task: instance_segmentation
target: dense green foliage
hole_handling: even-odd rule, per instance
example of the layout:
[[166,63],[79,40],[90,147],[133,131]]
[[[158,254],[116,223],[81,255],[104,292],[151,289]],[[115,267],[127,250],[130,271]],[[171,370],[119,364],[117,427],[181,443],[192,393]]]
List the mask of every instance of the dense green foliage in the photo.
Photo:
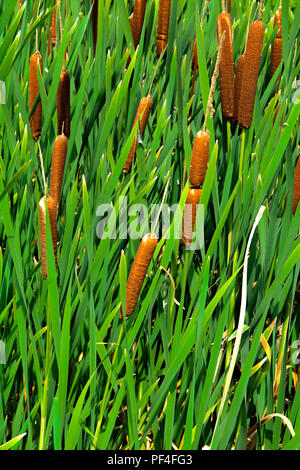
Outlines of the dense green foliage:
[[[167,204],[184,203],[188,186],[187,177],[194,137],[203,125],[210,84],[217,56],[217,19],[222,1],[210,1],[201,26],[203,0],[172,0],[168,50],[159,61],[156,54],[157,0],[148,0],[140,45],[134,52],[129,22],[133,3],[125,0],[99,0],[98,45],[94,55],[90,0],[61,0],[63,35],[47,56],[49,31],[54,0],[27,1],[18,12],[18,1],[0,0],[0,78],[6,85],[6,104],[0,105],[0,338],[6,345],[6,364],[0,364],[0,449],[200,449],[206,445],[214,449],[300,449],[300,403],[299,368],[296,363],[300,321],[299,288],[300,250],[299,239],[300,205],[295,215],[291,214],[294,170],[299,153],[299,125],[300,105],[295,99],[300,63],[299,38],[300,2],[282,0],[283,63],[270,81],[270,53],[275,34],[272,20],[280,0],[265,0],[262,18],[266,27],[253,123],[248,131],[232,133],[221,114],[219,81],[214,94],[214,116],[206,123],[211,134],[211,153],[201,201],[205,206],[205,247],[196,253],[189,252],[173,237],[159,242],[134,314],[124,322],[119,317],[120,304],[126,294],[126,279],[140,240],[98,239],[96,233],[98,204],[112,203],[119,212],[119,197],[128,196],[128,204],[160,204],[165,193]],[[56,128],[56,91],[67,45],[66,66],[71,78],[71,130],[58,221],[58,270],[56,274],[53,251],[48,249],[48,281],[41,276],[38,203],[44,192],[40,155],[41,151],[48,183]],[[28,104],[29,58],[36,48],[36,29],[38,33],[38,47],[43,59],[43,74],[39,77],[43,114],[43,128],[38,147],[30,134]],[[249,234],[261,205],[266,207],[250,247],[245,324],[234,371],[224,406],[220,407],[233,350],[241,303],[243,266]],[[130,131],[140,99],[151,89],[153,104],[143,141],[139,146],[131,175],[123,175],[122,168],[135,134]],[[248,0],[233,0],[231,15],[234,33],[234,61],[244,51],[248,23],[257,17],[259,4]],[[190,93],[192,84],[191,51],[196,34],[199,67],[193,101]],[[274,120],[278,98],[281,102],[280,114]],[[133,59],[126,69],[129,53]]]

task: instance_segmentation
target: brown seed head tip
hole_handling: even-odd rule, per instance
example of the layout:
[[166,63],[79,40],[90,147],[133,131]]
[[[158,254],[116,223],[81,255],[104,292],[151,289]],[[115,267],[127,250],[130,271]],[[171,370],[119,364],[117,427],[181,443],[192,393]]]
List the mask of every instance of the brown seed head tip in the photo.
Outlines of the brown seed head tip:
[[259,73],[264,34],[264,24],[260,21],[256,21],[251,24],[249,31],[246,47],[244,68],[243,68],[242,81],[238,114],[238,121],[241,126],[245,128],[249,128],[251,124],[252,120],[257,88],[257,84]]
[[[31,111],[32,108],[39,93],[39,87],[37,67],[39,66],[42,74],[43,63],[41,54],[37,51],[30,58],[29,83],[29,110]],[[42,128],[42,104],[40,100],[39,100],[31,116],[30,120],[30,124],[32,135],[34,140],[36,140],[40,137]]]
[[294,215],[296,211],[300,200],[300,157],[299,157],[295,168],[294,183],[293,193],[292,206],[292,211]]
[[50,183],[50,195],[55,204],[56,211],[59,205],[62,184],[64,172],[67,150],[68,138],[64,135],[58,135],[55,140],[53,149],[51,170]]
[[223,33],[225,32],[225,36],[220,59],[220,67],[219,71],[220,75],[220,82],[221,102],[222,112],[225,119],[231,119],[234,114],[234,70],[233,51],[232,26],[230,16],[228,13],[222,13],[218,15],[218,41],[220,42]]
[[191,244],[193,240],[193,232],[196,220],[197,212],[197,206],[201,198],[202,190],[197,188],[189,188],[185,204],[184,210],[182,230],[182,243],[186,246]]
[[41,254],[41,259],[42,275],[44,279],[47,279],[47,261],[46,238],[46,204],[47,202],[51,233],[52,238],[54,253],[55,261],[57,264],[57,233],[56,212],[56,208],[53,199],[49,196],[46,198],[45,196],[40,199],[39,205],[40,232]]
[[[150,263],[156,248],[158,242],[158,238],[153,234],[146,234],[141,241],[137,252],[130,271],[127,282],[126,303],[126,318],[130,316],[133,312],[136,306],[143,283]],[[122,310],[119,315],[122,319]]]
[[199,188],[204,182],[209,157],[210,139],[210,135],[208,130],[203,131],[199,131],[196,135],[194,142],[191,159],[189,178],[190,184],[195,188]]

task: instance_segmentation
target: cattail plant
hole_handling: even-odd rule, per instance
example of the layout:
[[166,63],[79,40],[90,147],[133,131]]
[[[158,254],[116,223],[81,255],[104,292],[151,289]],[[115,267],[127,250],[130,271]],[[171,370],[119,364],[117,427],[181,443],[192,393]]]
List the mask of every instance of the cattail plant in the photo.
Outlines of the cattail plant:
[[279,8],[275,14],[275,18],[274,27],[278,27],[278,31],[277,32],[276,37],[272,46],[271,53],[271,77],[273,76],[281,62],[282,58],[282,34],[281,13],[281,8]]
[[55,140],[53,149],[51,170],[50,183],[50,195],[52,199],[57,211],[59,204],[62,184],[64,172],[68,141],[66,135],[58,135]]
[[230,16],[229,14],[224,12],[218,15],[218,39],[219,43],[223,32],[225,34],[220,61],[220,67],[219,71],[220,75],[220,82],[221,104],[223,117],[226,119],[231,119],[234,114],[234,70],[232,36],[232,28]]
[[52,238],[55,262],[57,267],[57,230],[56,211],[56,207],[55,202],[51,196],[45,196],[40,199],[39,205],[40,232],[41,254],[41,259],[42,275],[44,279],[47,279],[47,261],[46,238],[46,203],[47,205],[48,211]]
[[238,114],[238,123],[245,128],[249,128],[253,118],[253,113],[255,102],[260,65],[264,34],[264,24],[260,21],[256,21],[251,24],[249,31],[246,47],[240,96]]
[[147,0],[135,0],[134,8],[133,13],[130,20],[130,25],[133,38],[134,45],[135,49],[138,46],[143,26],[144,19]]
[[191,244],[193,240],[193,232],[196,220],[198,206],[201,196],[202,190],[197,188],[189,188],[185,204],[184,210],[182,230],[182,241],[183,245],[187,246]]
[[160,56],[163,52],[167,45],[168,41],[169,20],[170,18],[170,0],[160,0],[159,3],[158,19],[157,40],[157,55]]
[[[37,69],[39,67],[42,74],[43,65],[42,57],[38,50],[30,57],[29,87],[29,110],[31,111],[33,107],[39,92],[38,72]],[[35,140],[39,139],[41,134],[42,126],[42,104],[40,100],[39,100],[31,116],[30,121],[30,125],[33,138]]]
[[230,14],[231,8],[231,0],[227,0],[227,10]]
[[91,13],[92,19],[93,36],[94,44],[94,51],[96,51],[97,40],[98,32],[98,0],[92,0],[93,5],[92,8],[92,15]]
[[[133,128],[139,120],[140,128],[141,138],[143,138],[144,132],[147,124],[151,109],[152,105],[152,100],[150,95],[146,96],[148,97],[143,97],[140,102],[135,118]],[[135,156],[137,147],[138,139],[138,131],[137,131],[134,138],[133,142],[126,160],[123,169],[123,173],[129,173],[131,169],[132,163]]]
[[294,181],[293,195],[292,204],[292,209],[293,215],[296,211],[300,200],[300,157],[299,157],[295,168]]
[[243,54],[239,56],[236,69],[234,87],[234,111],[233,122],[235,125],[238,119],[238,112],[240,99],[242,82],[242,77],[246,56],[245,58],[245,54]]
[[190,170],[189,175],[189,179],[191,186],[195,188],[199,188],[204,182],[209,156],[210,140],[210,135],[208,130],[206,130],[197,132],[194,142],[191,159]]
[[[146,234],[143,238],[140,244],[134,260],[128,277],[126,289],[126,319],[133,313],[136,306],[143,283],[148,270],[148,268],[158,243],[158,238],[153,234]],[[123,318],[122,310],[121,308],[120,318]]]
[[61,135],[63,130],[65,135],[69,140],[70,134],[70,76],[64,65],[59,80],[57,95],[57,135]]

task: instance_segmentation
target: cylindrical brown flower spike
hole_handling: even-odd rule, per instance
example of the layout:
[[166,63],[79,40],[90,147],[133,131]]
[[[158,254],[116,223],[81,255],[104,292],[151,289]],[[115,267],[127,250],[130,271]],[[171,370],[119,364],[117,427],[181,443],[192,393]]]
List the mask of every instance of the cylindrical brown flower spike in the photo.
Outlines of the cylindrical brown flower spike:
[[[158,242],[158,238],[152,234],[146,234],[143,238],[140,244],[134,260],[128,277],[126,291],[126,319],[133,313],[136,306],[143,283],[148,270],[148,268],[156,248]],[[120,318],[123,318],[122,309],[120,313]]]
[[[47,279],[47,261],[46,238],[46,198],[45,196],[40,200],[39,205],[40,231],[41,255],[41,259],[42,275],[44,279]],[[57,267],[57,232],[56,209],[55,204],[52,198],[49,195],[47,198],[47,204],[50,224],[53,246],[55,262]]]
[[134,45],[135,49],[138,46],[143,26],[144,19],[147,0],[135,0],[133,14],[130,21],[130,25],[132,33]]
[[252,121],[255,102],[260,65],[264,34],[264,24],[260,21],[256,21],[251,24],[247,41],[245,56],[246,56],[244,66],[238,115],[238,122],[242,127],[249,128]]
[[57,134],[61,135],[63,130],[63,132],[68,139],[70,136],[70,77],[68,72],[63,65],[63,67],[59,81],[57,93]]
[[242,82],[242,78],[245,61],[246,57],[243,53],[239,58],[237,64],[235,77],[234,94],[234,110],[233,123],[236,123],[238,119],[238,113],[240,98]]
[[227,0],[227,10],[230,14],[231,8],[231,0]]
[[278,25],[278,30],[276,36],[278,38],[282,38],[282,11],[281,7],[276,11],[275,16],[274,27],[276,28]]
[[159,3],[158,19],[157,40],[157,55],[160,56],[164,50],[167,45],[168,41],[169,20],[170,18],[170,0],[160,0]]
[[193,232],[196,220],[197,213],[197,209],[200,199],[202,191],[201,189],[193,188],[189,188],[185,204],[183,219],[182,232],[182,243],[186,246],[191,244],[193,240]]
[[[37,67],[39,66],[42,74],[43,63],[42,57],[38,51],[31,56],[30,61],[29,86],[29,110],[31,111],[32,108],[39,93],[39,87]],[[40,100],[39,100],[30,119],[30,124],[32,135],[34,140],[36,140],[40,137],[42,128],[42,104]]]
[[[56,8],[52,15],[50,30],[50,34],[51,44],[53,46],[55,45],[57,41],[57,37],[56,24],[57,11]],[[56,6],[56,2],[55,0],[55,4]]]
[[220,61],[220,85],[221,99],[222,113],[225,119],[232,119],[234,112],[234,65],[233,56],[232,33],[232,28],[230,16],[228,13],[222,13],[218,15],[218,41],[220,42],[223,33],[225,32],[225,36],[222,49]]
[[[140,120],[140,127],[141,137],[143,138],[144,133],[151,109],[152,105],[152,100],[150,95],[142,98],[139,105],[135,118],[134,122],[133,127],[135,126],[138,120]],[[138,131],[137,131],[134,138],[133,142],[126,160],[123,169],[123,173],[129,173],[131,169],[133,159],[134,159],[136,152],[138,140]]]
[[276,37],[272,46],[271,55],[271,77],[273,76],[281,62],[282,58],[282,48],[283,50],[282,41],[282,34],[281,13],[281,8],[279,8],[276,13],[275,16],[275,20],[274,25],[275,29],[278,25],[278,30],[276,36]]
[[198,188],[203,184],[205,177],[209,157],[210,137],[209,130],[199,131],[196,135],[194,142],[191,159],[191,163],[190,167],[189,178],[190,183],[194,188]]
[[50,183],[50,195],[55,205],[57,211],[59,205],[61,190],[64,172],[66,156],[67,152],[67,145],[68,141],[66,135],[58,135],[55,140],[53,149],[51,170]]
[[300,200],[300,157],[299,157],[296,165],[294,177],[293,200],[292,198],[292,209],[293,215],[296,211]]

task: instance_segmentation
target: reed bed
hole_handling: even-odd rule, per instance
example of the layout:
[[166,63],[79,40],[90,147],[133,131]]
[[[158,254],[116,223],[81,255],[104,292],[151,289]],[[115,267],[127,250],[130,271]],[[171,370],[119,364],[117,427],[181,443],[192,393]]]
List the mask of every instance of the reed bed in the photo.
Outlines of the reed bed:
[[[200,450],[298,450],[300,413],[299,358],[300,305],[299,300],[300,249],[299,244],[299,130],[300,106],[297,102],[300,51],[298,45],[300,2],[282,2],[282,23],[276,23],[280,0],[218,2],[214,1],[147,2],[147,24],[143,23],[143,41],[133,48],[131,28],[142,15],[129,18],[140,2],[61,0],[57,5],[57,42],[46,55],[55,0],[16,2],[0,1],[0,81],[0,134],[0,450],[33,450],[164,451],[195,460]],[[281,26],[282,36],[282,72],[278,81],[270,79],[271,49]],[[101,465],[106,452],[96,453]],[[68,133],[68,117],[72,116],[72,128]],[[197,228],[197,243],[192,243],[193,233]]]

